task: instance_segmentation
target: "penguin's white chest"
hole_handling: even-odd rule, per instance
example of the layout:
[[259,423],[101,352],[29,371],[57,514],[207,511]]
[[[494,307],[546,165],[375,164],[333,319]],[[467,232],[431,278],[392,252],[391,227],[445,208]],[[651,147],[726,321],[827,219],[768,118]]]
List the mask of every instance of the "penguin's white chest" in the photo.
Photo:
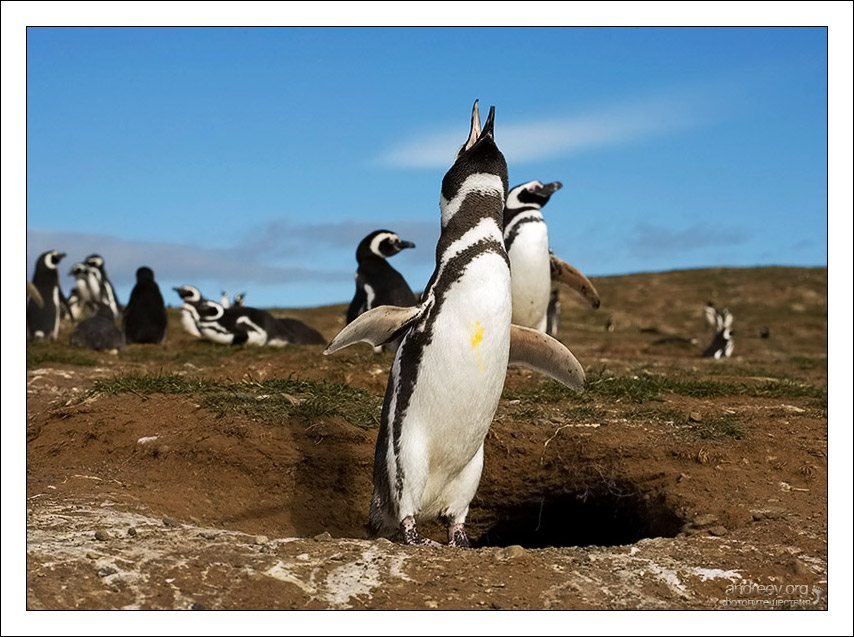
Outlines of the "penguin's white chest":
[[198,338],[202,336],[197,326],[196,319],[196,312],[194,308],[188,304],[183,304],[181,311],[181,324],[184,330],[190,334]]
[[492,420],[503,388],[509,356],[510,322],[510,278],[506,263],[500,255],[488,253],[474,259],[467,267],[463,277],[450,286],[432,328],[432,340],[424,349],[417,382],[408,411],[406,427],[415,439],[423,441],[427,448],[431,478],[440,483],[459,472],[471,459],[481,446]]
[[550,255],[547,229],[545,223],[528,223],[520,227],[508,253],[511,263],[512,285],[512,323],[544,331],[551,289]]

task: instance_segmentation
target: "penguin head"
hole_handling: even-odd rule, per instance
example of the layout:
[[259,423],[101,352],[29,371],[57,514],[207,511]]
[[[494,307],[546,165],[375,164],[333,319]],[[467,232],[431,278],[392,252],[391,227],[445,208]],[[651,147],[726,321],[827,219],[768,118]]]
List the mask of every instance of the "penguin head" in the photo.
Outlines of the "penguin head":
[[443,178],[441,192],[442,222],[443,228],[459,210],[464,199],[471,194],[475,194],[479,198],[496,196],[501,199],[501,210],[506,198],[508,188],[507,169],[505,158],[495,143],[494,134],[495,107],[491,107],[485,124],[481,127],[477,100],[473,106],[470,130],[468,138],[458,151],[454,163]]
[[80,279],[86,276],[88,272],[89,268],[85,263],[75,263],[71,268],[69,274],[73,276],[78,279]]
[[561,182],[552,182],[548,184],[544,184],[539,181],[535,180],[516,186],[509,191],[507,198],[506,206],[508,209],[519,208],[525,206],[534,206],[540,208],[547,203],[554,192],[562,188]]
[[235,294],[233,302],[234,305],[242,307],[245,303],[245,293],[238,293],[240,294]]
[[202,301],[202,297],[200,291],[195,287],[188,285],[184,285],[184,286],[173,288],[183,300],[188,303],[197,303]]
[[100,269],[104,267],[104,258],[97,254],[92,254],[85,259],[84,263],[92,267]]
[[60,261],[67,255],[56,250],[52,250],[42,254],[39,258],[37,264],[37,270],[41,267],[51,270],[56,270]]
[[145,281],[154,281],[154,274],[152,269],[145,266],[141,266],[136,272],[136,279],[138,283]]
[[356,257],[359,262],[366,258],[373,256],[385,258],[395,255],[405,248],[414,248],[415,244],[411,242],[401,240],[397,234],[389,230],[377,230],[366,236],[360,243],[357,249]]
[[206,301],[199,304],[196,308],[199,316],[199,320],[203,322],[215,322],[224,315],[225,311],[222,305],[211,301]]

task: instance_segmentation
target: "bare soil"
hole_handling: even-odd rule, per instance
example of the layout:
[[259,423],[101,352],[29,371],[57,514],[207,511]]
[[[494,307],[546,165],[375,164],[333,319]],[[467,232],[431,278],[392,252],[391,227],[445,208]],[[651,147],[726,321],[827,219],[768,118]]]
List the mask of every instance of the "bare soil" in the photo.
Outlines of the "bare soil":
[[[69,324],[57,343],[29,345],[27,377],[27,606],[32,609],[620,609],[827,608],[827,268],[762,268],[699,270],[594,279],[603,303],[597,312],[565,291],[560,336],[586,368],[591,388],[578,398],[527,370],[509,369],[504,396],[486,443],[485,469],[467,526],[476,549],[414,548],[384,540],[368,541],[365,531],[379,410],[392,357],[359,345],[325,358],[321,347],[227,348],[197,341],[182,333],[174,309],[166,346],[131,346],[114,355],[68,347]],[[265,392],[265,381],[287,378],[359,388],[375,411],[374,422],[348,417],[347,405],[317,405],[305,397]],[[200,392],[107,391],[104,383],[123,378],[160,376],[221,383],[237,402],[213,407]],[[734,358],[716,361],[699,356],[712,337],[701,316],[709,299],[732,310],[736,334]],[[331,339],[343,325],[344,305],[276,313],[303,319]],[[696,344],[655,341],[674,336],[697,339]],[[439,526],[424,529],[432,538],[445,541]],[[260,409],[275,402],[286,416]],[[660,390],[634,394],[654,381]],[[288,413],[286,400],[303,409]]]

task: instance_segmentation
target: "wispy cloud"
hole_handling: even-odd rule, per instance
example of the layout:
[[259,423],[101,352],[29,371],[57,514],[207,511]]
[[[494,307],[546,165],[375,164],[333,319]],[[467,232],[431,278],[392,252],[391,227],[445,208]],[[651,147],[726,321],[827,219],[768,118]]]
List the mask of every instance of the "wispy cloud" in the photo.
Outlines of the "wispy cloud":
[[750,235],[746,230],[739,228],[719,227],[703,223],[697,223],[687,228],[675,229],[647,223],[641,223],[636,226],[629,240],[630,247],[636,255],[644,258],[670,256],[707,248],[742,244],[750,240]]
[[[239,285],[250,283],[271,284],[338,281],[343,277],[353,276],[348,272],[323,270],[296,266],[277,266],[266,263],[248,249],[211,249],[167,242],[142,242],[130,241],[107,235],[76,233],[34,229],[27,229],[27,247],[28,273],[31,274],[36,259],[41,253],[51,249],[58,249],[68,254],[67,268],[94,252],[104,256],[108,274],[116,285],[132,285],[138,267],[145,265],[153,269],[158,280],[190,283],[200,280],[216,280]],[[61,272],[67,267],[64,261]]]
[[[510,163],[519,164],[548,159],[603,147],[631,143],[647,138],[672,132],[699,124],[703,119],[701,102],[698,97],[675,93],[671,95],[632,101],[628,103],[607,105],[594,112],[525,122],[502,122],[496,125],[496,135],[500,148]],[[386,151],[380,157],[381,163],[398,168],[433,168],[449,166],[468,131],[458,128],[451,130],[438,130],[418,137]]]

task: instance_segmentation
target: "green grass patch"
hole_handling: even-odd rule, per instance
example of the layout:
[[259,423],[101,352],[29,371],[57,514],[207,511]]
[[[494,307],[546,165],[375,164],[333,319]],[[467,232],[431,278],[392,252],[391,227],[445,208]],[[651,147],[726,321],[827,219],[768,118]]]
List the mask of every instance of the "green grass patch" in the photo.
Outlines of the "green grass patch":
[[775,381],[733,383],[701,378],[671,377],[641,371],[624,375],[616,375],[603,368],[588,371],[585,392],[580,395],[552,380],[543,380],[536,387],[504,392],[504,398],[520,400],[524,403],[553,403],[565,400],[573,402],[589,401],[591,396],[600,396],[620,401],[627,401],[641,404],[654,401],[663,401],[667,393],[698,398],[711,398],[725,396],[739,396],[785,398],[813,398],[819,407],[827,406],[827,388],[810,386],[791,379]]
[[382,398],[342,383],[320,382],[291,379],[276,379],[259,382],[235,383],[228,384],[200,379],[187,379],[182,376],[168,374],[164,375],[126,376],[96,382],[93,391],[111,394],[130,393],[145,395],[154,393],[199,395],[202,406],[222,416],[233,412],[269,421],[276,421],[286,418],[295,418],[311,422],[319,417],[337,415],[360,427],[367,428],[378,426],[382,403]]
[[27,369],[37,368],[46,363],[58,363],[85,366],[94,366],[98,365],[98,360],[83,353],[77,348],[51,341],[33,341],[27,343],[26,362]]
[[711,440],[734,439],[740,440],[744,438],[746,434],[739,423],[736,414],[721,414],[721,415],[705,417],[701,423],[691,423],[689,429],[703,440]]
[[651,408],[635,407],[620,413],[620,417],[632,421],[639,421],[652,422],[661,424],[672,423],[676,424],[687,422],[687,415],[679,410],[663,408],[659,409]]

